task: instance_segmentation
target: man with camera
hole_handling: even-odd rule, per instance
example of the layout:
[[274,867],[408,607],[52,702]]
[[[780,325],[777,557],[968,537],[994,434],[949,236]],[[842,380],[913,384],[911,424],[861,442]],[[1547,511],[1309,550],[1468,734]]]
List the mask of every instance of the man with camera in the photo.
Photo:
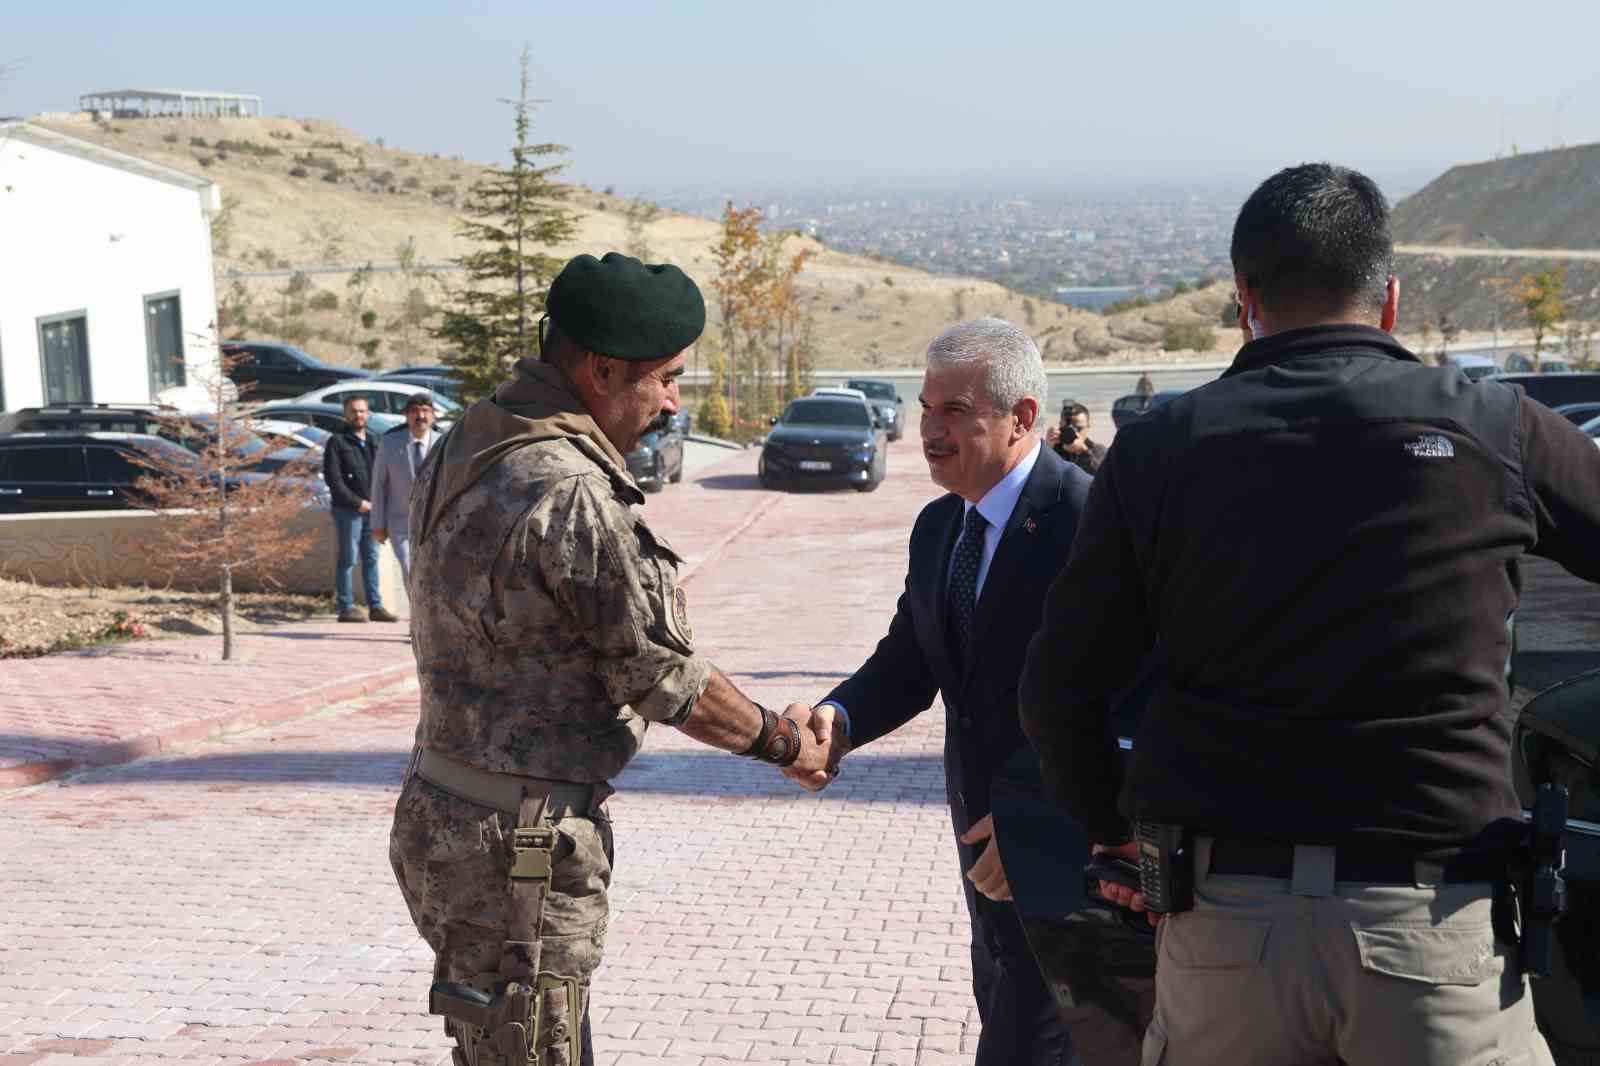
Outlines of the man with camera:
[[1107,451],[1107,447],[1089,439],[1090,415],[1086,406],[1074,400],[1064,401],[1059,425],[1050,428],[1047,433],[1047,443],[1064,460],[1077,466],[1087,474],[1093,476],[1104,461]]
[[[1515,388],[1424,365],[1390,336],[1400,305],[1386,202],[1369,178],[1321,163],[1285,170],[1264,182],[1240,209],[1231,244],[1244,346],[1220,380],[1168,403],[1124,429],[1095,480],[1068,564],[1052,587],[1021,680],[1019,710],[1048,784],[1087,827],[1098,851],[1140,862],[1142,891],[1104,879],[1100,890],[1117,903],[1164,912],[1159,934],[1156,1014],[1146,1034],[1145,1063],[1438,1064],[1550,1061],[1509,936],[1503,888],[1527,836],[1510,776],[1507,619],[1519,602],[1518,557],[1546,555],[1589,581],[1600,578],[1600,454],[1580,431]],[[1123,775],[1106,703],[1159,641],[1164,669]]]

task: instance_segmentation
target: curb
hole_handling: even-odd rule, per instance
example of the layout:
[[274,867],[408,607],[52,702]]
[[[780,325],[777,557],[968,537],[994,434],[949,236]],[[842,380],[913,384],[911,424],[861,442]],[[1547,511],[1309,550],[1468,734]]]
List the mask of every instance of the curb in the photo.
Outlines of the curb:
[[273,703],[188,722],[177,723],[164,730],[90,747],[80,756],[24,763],[0,769],[0,793],[42,784],[80,771],[117,765],[191,746],[232,732],[268,725],[309,714],[328,706],[375,693],[396,683],[416,670],[413,661],[309,689]]

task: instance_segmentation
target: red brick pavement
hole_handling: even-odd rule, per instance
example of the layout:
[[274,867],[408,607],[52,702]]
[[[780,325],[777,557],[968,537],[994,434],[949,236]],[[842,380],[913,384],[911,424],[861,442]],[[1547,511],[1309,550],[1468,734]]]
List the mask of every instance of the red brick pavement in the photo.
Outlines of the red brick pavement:
[[[438,1023],[422,1013],[430,959],[408,922],[385,859],[387,823],[415,721],[415,695],[394,690],[301,719],[0,799],[0,1033],[0,1063],[448,1062]],[[968,989],[967,935],[940,773],[941,716],[936,710],[849,760],[839,781],[819,798],[796,791],[769,769],[704,749],[658,728],[612,800],[618,850],[612,931],[595,992],[598,1062],[624,1064],[766,1062],[932,1064],[968,1061],[978,1029]],[[691,610],[702,650],[763,701],[814,700],[862,659],[886,623],[903,578],[906,534],[917,506],[933,494],[912,441],[894,447],[890,481],[876,494],[769,495],[753,488],[753,455],[740,455],[710,476],[652,499],[649,510],[700,566],[690,581]],[[755,513],[756,519],[712,557],[708,548]],[[686,512],[680,526],[665,521],[676,492]],[[717,535],[711,510],[739,516]]]
[[[414,665],[404,625],[347,626],[330,620],[294,624],[238,637],[238,659],[220,663],[220,637],[191,637],[128,644],[0,664],[0,791],[41,783],[86,767],[110,765],[180,748],[227,732],[294,718],[329,704],[377,691],[409,675]],[[690,483],[653,497],[648,510],[687,558],[689,573],[778,499],[775,493],[733,494],[720,491],[722,468],[741,472],[751,461],[747,454],[736,454]]]

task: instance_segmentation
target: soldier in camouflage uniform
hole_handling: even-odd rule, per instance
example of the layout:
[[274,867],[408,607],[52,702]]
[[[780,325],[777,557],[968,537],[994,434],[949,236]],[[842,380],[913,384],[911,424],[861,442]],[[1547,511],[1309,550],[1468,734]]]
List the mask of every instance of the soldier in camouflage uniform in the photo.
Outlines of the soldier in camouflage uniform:
[[456,1061],[474,1066],[591,1063],[587,992],[605,940],[613,839],[604,801],[653,721],[673,726],[704,743],[826,779],[829,722],[796,703],[780,717],[747,699],[695,650],[674,551],[635,510],[644,500],[622,458],[648,429],[675,411],[684,351],[703,330],[704,304],[694,283],[673,266],[649,266],[615,253],[572,260],[550,288],[541,359],[519,361],[516,378],[468,410],[424,465],[412,495],[412,633],[421,693],[417,749],[397,803],[390,857],[414,923],[437,955],[430,1006],[457,1041]]

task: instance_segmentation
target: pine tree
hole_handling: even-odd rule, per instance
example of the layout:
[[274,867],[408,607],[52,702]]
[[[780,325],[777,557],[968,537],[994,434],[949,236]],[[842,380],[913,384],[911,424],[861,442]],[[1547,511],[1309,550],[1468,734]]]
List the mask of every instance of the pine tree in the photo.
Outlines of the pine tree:
[[563,145],[530,143],[531,116],[537,102],[529,98],[529,48],[522,51],[519,97],[512,102],[516,138],[510,167],[488,169],[468,192],[462,208],[468,217],[458,221],[459,232],[477,247],[453,261],[466,272],[466,286],[450,294],[452,304],[432,334],[453,348],[443,358],[462,382],[464,398],[470,403],[488,395],[506,378],[517,359],[538,354],[537,325],[548,287],[563,263],[538,250],[568,239],[575,233],[578,216],[560,205],[569,191],[553,179],[566,165],[538,166],[539,158],[567,153]]

